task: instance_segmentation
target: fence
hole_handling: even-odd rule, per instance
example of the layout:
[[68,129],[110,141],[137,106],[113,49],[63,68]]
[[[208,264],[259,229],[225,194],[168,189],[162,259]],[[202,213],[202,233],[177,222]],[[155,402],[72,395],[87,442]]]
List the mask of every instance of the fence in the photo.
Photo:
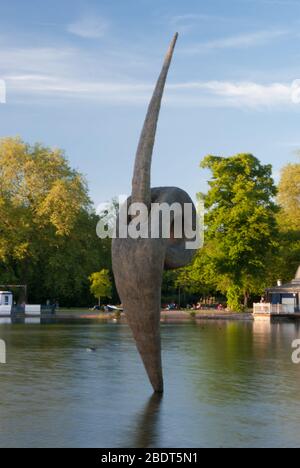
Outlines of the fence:
[[298,311],[297,310],[295,305],[287,304],[280,304],[260,303],[256,303],[258,304],[253,304],[253,313],[256,314],[263,314],[267,315],[276,314],[293,314]]

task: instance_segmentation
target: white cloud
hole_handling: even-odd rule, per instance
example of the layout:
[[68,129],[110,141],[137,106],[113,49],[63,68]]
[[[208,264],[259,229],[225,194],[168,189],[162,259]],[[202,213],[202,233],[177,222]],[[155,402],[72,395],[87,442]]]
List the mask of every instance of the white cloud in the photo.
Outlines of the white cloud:
[[206,52],[217,49],[224,49],[245,48],[258,46],[267,44],[271,42],[275,39],[290,34],[290,31],[286,30],[271,30],[269,31],[257,31],[253,33],[242,34],[214,40],[192,45],[180,50],[184,53],[189,54],[196,54]]
[[93,39],[102,38],[106,33],[109,27],[108,21],[100,17],[86,16],[68,25],[67,30],[71,33],[80,37],[87,39]]
[[104,102],[137,104],[147,102],[154,85],[139,83],[135,83],[99,81],[88,81],[77,79],[59,77],[35,75],[8,75],[5,77],[7,84],[8,92],[16,93],[19,95],[31,97],[43,97],[74,99],[90,99]]
[[[230,107],[263,108],[292,106],[298,106],[293,100],[294,83],[280,83],[262,84],[251,82],[210,81],[204,82],[195,82],[175,83],[167,85],[166,89],[165,98],[169,104],[181,107],[192,107],[211,106]],[[9,91],[24,95],[49,96],[53,98],[69,98],[91,99],[102,102],[134,104],[146,104],[148,101],[154,87],[153,83],[148,83],[101,81],[90,81],[71,78],[64,78],[42,75],[6,75],[5,80]]]
[[1,50],[0,61],[1,79],[5,75],[22,76],[46,76],[55,78],[59,77],[67,79],[76,77],[81,80],[91,76],[97,76],[101,80],[125,79],[128,73],[137,76],[143,71],[148,70],[150,65],[147,57],[136,54],[125,49],[108,49],[105,47],[99,48],[95,54],[80,47],[60,47],[56,46],[46,47],[6,47],[3,45]]
[[215,16],[204,14],[198,14],[190,13],[188,14],[176,15],[171,18],[171,23],[174,24],[179,24],[179,23],[191,20],[191,21],[204,20],[210,20],[218,18],[220,18]]
[[213,23],[215,27],[217,22],[219,23],[232,22],[232,19],[227,17],[213,15],[209,14],[199,13],[185,13],[187,14],[175,15],[167,18],[171,28],[174,29],[180,33],[184,33],[185,34],[191,31],[199,28],[199,23],[204,24]]
[[19,74],[32,74],[32,75],[48,73],[65,73],[70,70],[70,64],[75,62],[77,53],[76,49],[70,48],[46,47],[17,47],[15,48],[11,47],[5,48],[2,46],[0,57],[0,64],[1,74],[6,73],[7,71]]
[[[144,78],[147,74],[145,70],[149,64],[145,57],[131,55],[125,50],[111,50],[107,52],[105,46],[99,55],[87,54],[84,49],[76,48],[34,48],[13,48],[3,49],[0,56],[1,78],[5,80],[7,89],[8,101],[12,97],[20,100],[33,99],[42,102],[48,98],[61,100],[66,99],[91,99],[97,102],[128,104],[134,105],[147,103],[154,88],[154,78],[150,80]],[[191,82],[167,83],[165,98],[170,105],[181,107],[187,106],[191,107],[212,106],[216,107],[279,108],[288,106],[295,109],[300,108],[300,81],[286,82],[280,80],[267,83],[261,83],[256,80],[248,81],[223,81],[219,80],[203,81],[198,80]],[[141,77],[136,79],[132,77]]]
[[188,13],[186,14],[172,16],[169,20],[170,24],[174,27],[178,27],[180,29],[188,29],[192,27],[194,25],[200,22],[219,21],[224,21],[224,18],[222,17],[212,15]]
[[273,83],[266,85],[253,82],[236,82],[210,81],[205,83],[191,83],[189,88],[196,89],[201,89],[213,96],[217,96],[221,98],[221,103],[225,105],[254,107],[286,105],[292,103],[292,84]]

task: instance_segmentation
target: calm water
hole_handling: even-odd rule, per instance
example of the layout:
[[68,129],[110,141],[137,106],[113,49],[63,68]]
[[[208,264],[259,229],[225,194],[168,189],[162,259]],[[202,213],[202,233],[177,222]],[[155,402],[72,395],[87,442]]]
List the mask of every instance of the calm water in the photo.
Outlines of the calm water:
[[[8,363],[0,366],[0,447],[122,447],[277,446],[300,446],[300,367],[291,363],[291,341],[300,337],[300,327],[295,324],[259,324],[232,322],[207,322],[199,324],[163,324],[162,328],[166,390],[162,400],[151,396],[151,391],[131,338],[130,332],[125,324],[80,323],[44,325],[0,325],[0,337],[7,342]],[[97,352],[88,353],[86,347],[97,346]]]

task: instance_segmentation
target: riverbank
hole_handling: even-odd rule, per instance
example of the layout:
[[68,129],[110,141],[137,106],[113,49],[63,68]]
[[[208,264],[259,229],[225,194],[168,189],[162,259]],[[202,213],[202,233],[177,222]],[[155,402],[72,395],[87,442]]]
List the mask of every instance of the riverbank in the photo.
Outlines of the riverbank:
[[[195,311],[179,310],[173,310],[171,311],[161,310],[161,321],[164,322],[176,321],[181,322],[185,322],[193,320],[246,320],[253,320],[253,316],[252,313],[236,313],[221,311],[223,312],[212,310]],[[61,309],[57,311],[56,316],[58,318],[68,319],[72,320],[79,319],[104,320],[115,320],[126,321],[126,317],[123,312],[119,314],[112,312],[97,312],[86,309]]]

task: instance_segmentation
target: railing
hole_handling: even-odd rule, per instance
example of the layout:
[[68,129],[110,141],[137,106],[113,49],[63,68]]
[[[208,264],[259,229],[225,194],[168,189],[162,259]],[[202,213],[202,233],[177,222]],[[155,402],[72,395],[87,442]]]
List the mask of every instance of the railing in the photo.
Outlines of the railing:
[[253,313],[256,314],[263,314],[270,315],[271,313],[271,304],[269,303],[254,303],[253,306]]
[[260,303],[255,303],[257,304],[253,304],[253,311],[254,315],[257,314],[265,315],[278,314],[293,314],[297,311],[296,310],[294,305],[286,304],[280,304]]
[[1,316],[6,316],[11,314],[12,306],[10,305],[0,305],[0,316],[3,315]]
[[295,305],[285,304],[273,304],[271,308],[271,313],[274,314],[294,314],[295,312]]

